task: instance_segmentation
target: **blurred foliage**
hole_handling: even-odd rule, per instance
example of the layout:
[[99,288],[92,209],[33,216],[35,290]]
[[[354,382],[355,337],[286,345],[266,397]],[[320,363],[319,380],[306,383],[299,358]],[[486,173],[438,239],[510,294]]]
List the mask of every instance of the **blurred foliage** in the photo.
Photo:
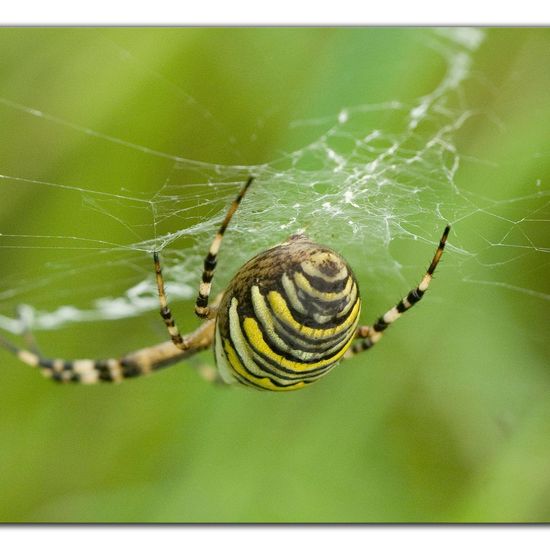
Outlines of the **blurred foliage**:
[[[185,365],[118,386],[62,387],[49,383],[2,351],[0,369],[0,520],[7,522],[535,522],[550,521],[550,389],[548,300],[492,285],[466,284],[443,263],[429,298],[366,356],[352,360],[306,391],[277,395],[209,386]],[[336,115],[343,106],[414,98],[434,88],[445,67],[426,52],[427,29],[304,29],[4,28],[0,30],[0,96],[129,142],[207,162],[245,165],[268,161],[296,145],[286,131],[292,120]],[[546,29],[494,29],[490,29],[474,58],[473,77],[465,90],[470,105],[499,119],[498,125],[476,116],[460,132],[458,143],[462,156],[488,160],[463,164],[456,179],[460,187],[500,199],[528,195],[538,179],[547,185],[550,163],[548,132],[550,125],[550,31]],[[140,154],[0,104],[3,138],[0,147],[0,173],[115,192],[130,186],[134,194],[152,189],[169,176],[173,161]],[[87,324],[37,335],[45,351],[71,357],[116,354],[163,340],[161,321],[153,313],[136,320]],[[6,196],[0,179],[0,233],[39,234],[51,219],[68,234],[76,234],[80,218],[52,191],[50,200],[30,185]],[[11,273],[35,271],[56,257],[56,250],[9,248],[0,240],[4,278]],[[510,266],[507,282],[550,292],[548,266],[540,253],[527,269],[517,261]],[[379,296],[365,287],[369,300],[368,321],[407,288],[397,288],[393,296]],[[183,331],[196,326],[187,303],[176,304]],[[117,241],[118,227],[96,227],[97,237]],[[82,280],[59,280],[59,289],[77,293]],[[470,220],[472,232],[488,219]],[[544,238],[544,225],[540,218],[539,242]],[[495,219],[495,237],[503,232]]]

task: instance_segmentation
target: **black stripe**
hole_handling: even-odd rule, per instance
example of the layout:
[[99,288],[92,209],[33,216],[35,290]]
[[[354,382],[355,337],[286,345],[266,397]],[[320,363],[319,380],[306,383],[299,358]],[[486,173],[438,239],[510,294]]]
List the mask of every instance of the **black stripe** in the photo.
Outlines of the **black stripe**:
[[208,297],[204,296],[201,294],[199,294],[198,298],[197,296],[196,305],[198,307],[206,307],[208,303]]
[[410,304],[413,305],[420,301],[424,294],[424,291],[423,291],[418,288],[417,288],[413,290],[407,295],[407,299]]
[[133,362],[125,359],[120,359],[120,365],[122,369],[122,376],[125,378],[130,378],[139,376],[141,373],[141,371],[137,365]]
[[[353,287],[354,280],[352,278],[352,283],[350,287],[350,292],[342,297],[331,300],[326,300],[312,296],[307,291],[300,289],[293,279],[289,275],[289,278],[294,285],[298,298],[302,298],[301,302],[305,303],[305,307],[312,306],[318,311],[331,310],[337,313],[345,308],[345,307],[349,301]],[[286,298],[287,294],[281,282],[281,287],[283,290],[283,294]],[[329,288],[329,292],[333,292],[334,290]],[[314,290],[321,290],[314,287]],[[303,275],[308,278],[306,274]],[[346,283],[348,279],[345,279]]]
[[[283,379],[296,382],[300,381],[309,382],[317,379],[328,373],[335,365],[335,363],[316,369],[303,372],[287,369],[283,367],[278,363],[253,349],[252,352],[254,355],[254,363],[260,368],[273,375]],[[294,373],[295,377],[286,376]]]
[[373,329],[377,332],[381,332],[385,330],[389,325],[388,323],[384,321],[383,317],[380,317],[373,326]]
[[206,283],[210,283],[212,281],[214,273],[211,271],[203,271],[202,278],[202,282]]
[[368,338],[365,339],[353,345],[352,349],[352,353],[355,354],[365,351],[372,347],[375,344]]
[[[296,323],[305,327],[315,329],[322,329],[324,330],[340,326],[346,322],[352,313],[359,299],[359,293],[357,292],[356,298],[346,315],[334,321],[329,325],[326,323],[317,323],[312,317],[302,314],[294,309],[290,303],[288,298],[284,290],[280,293],[283,298],[293,318]],[[297,335],[301,339],[314,345],[320,342],[327,342],[334,338],[334,336],[319,338],[312,338],[297,332],[293,326],[286,324],[284,320],[276,315],[271,306],[266,296],[264,296],[265,302],[271,314],[272,318],[278,322],[282,326],[293,334]],[[250,316],[255,317],[253,309]]]
[[216,267],[217,263],[216,255],[212,254],[209,252],[207,256],[204,261],[204,269],[209,271],[213,271]]
[[53,380],[57,382],[63,383],[70,382],[80,382],[80,377],[77,373],[73,372],[71,372],[71,376],[67,378],[60,372],[53,372],[51,378]]
[[114,380],[111,373],[107,360],[97,360],[94,364],[94,368],[98,371],[99,375],[98,376],[101,381],[107,382],[111,382]]
[[47,369],[53,369],[53,365],[54,361],[50,359],[44,358],[39,358],[39,365],[44,368]]
[[296,337],[299,341],[299,348],[305,351],[319,352],[324,351],[335,345],[340,341],[348,337],[347,332],[351,330],[352,325],[342,332],[332,336],[323,338],[312,338],[297,332],[292,332],[286,329],[287,327],[280,322],[279,319],[274,317],[273,319],[276,333],[283,341],[289,345],[291,345],[291,338]]
[[401,313],[405,312],[408,308],[403,300],[402,299],[396,307],[397,311],[400,313]]
[[312,316],[315,313],[322,315],[331,316],[336,317],[337,314],[344,310],[349,303],[350,296],[349,295],[342,298],[331,301],[326,301],[319,299],[313,298],[309,298],[307,302],[306,301],[307,306],[311,306],[315,311],[310,312]]
[[94,363],[94,368],[101,373],[102,372],[110,372],[109,365],[107,360],[96,360]]
[[327,281],[323,278],[311,275],[305,272],[300,265],[300,273],[305,277],[312,287],[321,292],[341,292],[345,287],[348,282],[350,275],[348,271],[348,275],[341,280],[340,281],[332,282]]

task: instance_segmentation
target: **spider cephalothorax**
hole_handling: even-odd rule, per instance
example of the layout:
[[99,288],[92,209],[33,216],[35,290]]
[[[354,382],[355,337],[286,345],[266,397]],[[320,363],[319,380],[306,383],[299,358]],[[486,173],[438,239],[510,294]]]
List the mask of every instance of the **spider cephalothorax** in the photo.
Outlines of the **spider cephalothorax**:
[[176,363],[213,345],[218,372],[213,375],[210,368],[202,372],[209,378],[270,390],[288,390],[299,389],[327,374],[339,361],[369,348],[379,341],[387,327],[422,298],[442,255],[450,228],[446,227],[430,266],[418,286],[372,325],[358,326],[361,306],[358,284],[349,264],[334,250],[315,243],[303,235],[293,235],[286,241],[257,255],[240,268],[223,293],[209,306],[209,298],[219,250],[226,228],[253,180],[249,178],[231,205],[206,257],[194,313],[204,320],[203,324],[191,334],[181,335],[169,309],[158,253],[153,254],[161,314],[171,339],[167,342],[132,352],[118,359],[80,359],[69,361],[61,359],[48,359],[36,352],[20,348],[0,337],[0,344],[29,365],[39,367],[46,376],[62,382],[69,381],[88,383],[103,381],[115,382],[145,374]]

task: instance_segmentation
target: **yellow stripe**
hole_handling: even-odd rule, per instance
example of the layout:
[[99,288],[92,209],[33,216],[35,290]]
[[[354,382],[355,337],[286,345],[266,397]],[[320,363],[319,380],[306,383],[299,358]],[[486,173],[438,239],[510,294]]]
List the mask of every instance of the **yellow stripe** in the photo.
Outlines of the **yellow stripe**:
[[251,290],[252,301],[255,314],[261,323],[264,329],[279,348],[284,350],[289,353],[304,361],[320,358],[331,354],[341,346],[343,342],[339,342],[331,347],[323,351],[309,351],[301,349],[297,349],[290,346],[277,334],[272,317],[258,286],[253,286]]
[[327,329],[312,328],[298,323],[293,317],[284,299],[281,294],[275,291],[270,291],[267,297],[270,305],[277,318],[282,320],[289,326],[299,333],[301,333],[311,338],[329,338],[344,331],[357,322],[360,309],[360,300],[357,299],[350,315],[344,322],[337,326]]
[[267,377],[260,378],[258,377],[252,377],[250,373],[243,367],[235,351],[231,345],[228,339],[224,339],[224,348],[229,362],[236,373],[246,380],[248,380],[264,389],[276,391],[287,391],[299,389],[304,387],[305,383],[302,381],[286,386],[277,386]]
[[280,348],[292,353],[293,352],[303,354],[298,350],[294,350],[287,345],[277,334],[269,311],[264,298],[261,293],[258,286],[254,285],[251,290],[251,296],[255,314],[262,324],[264,328],[268,333],[270,337]]
[[247,371],[259,377],[263,377],[267,374],[261,370],[260,366],[256,364],[251,354],[250,346],[248,344],[243,334],[241,329],[239,316],[237,311],[238,303],[237,298],[233,297],[229,311],[229,329],[231,342],[246,367]]
[[305,276],[299,272],[294,273],[294,280],[299,287],[308,294],[323,301],[334,301],[343,298],[348,295],[352,286],[353,282],[351,277],[348,278],[345,288],[341,291],[337,293],[333,292],[323,292],[313,288]]
[[[253,349],[253,356],[256,363],[261,365],[269,378],[283,384],[295,382],[302,380],[306,381],[309,383],[317,380],[332,370],[333,366],[332,365],[312,371],[301,372],[299,371],[289,372],[288,370],[282,371],[280,366],[273,365],[268,362],[267,359],[260,355]],[[272,372],[274,369],[275,373]]]
[[273,352],[264,339],[260,329],[256,320],[250,317],[246,317],[243,324],[244,331],[252,345],[261,353],[280,364],[282,366],[290,370],[300,372],[306,372],[313,369],[337,363],[344,354],[353,341],[352,336],[349,340],[337,354],[332,357],[313,363],[301,363],[289,360],[284,357]]

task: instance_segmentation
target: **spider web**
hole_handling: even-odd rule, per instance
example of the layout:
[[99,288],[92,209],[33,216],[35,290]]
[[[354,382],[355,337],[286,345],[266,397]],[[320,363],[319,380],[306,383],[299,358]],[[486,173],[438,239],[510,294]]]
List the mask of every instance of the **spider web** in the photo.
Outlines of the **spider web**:
[[[130,151],[156,162],[170,163],[170,172],[154,192],[140,192],[128,186],[115,193],[75,182],[61,183],[0,172],[0,189],[6,201],[15,200],[21,188],[72,201],[83,222],[72,234],[44,231],[10,234],[5,225],[0,228],[0,249],[34,249],[45,259],[39,270],[2,276],[0,328],[15,333],[21,332],[22,320],[12,313],[19,304],[26,323],[39,330],[58,329],[68,324],[135,317],[159,308],[150,253],[161,251],[170,302],[195,298],[204,256],[233,196],[251,173],[257,180],[234,218],[224,240],[213,290],[222,290],[241,264],[254,254],[287,238],[289,234],[305,231],[312,239],[332,246],[349,259],[361,278],[375,287],[387,303],[399,297],[395,290],[407,291],[423,272],[445,225],[451,222],[452,234],[445,260],[459,281],[522,293],[538,300],[550,300],[548,290],[512,279],[518,264],[527,262],[533,272],[545,264],[548,248],[541,245],[540,226],[548,220],[549,201],[541,178],[534,181],[531,192],[493,198],[459,184],[457,176],[462,166],[487,163],[484,159],[464,158],[456,143],[462,127],[474,117],[488,115],[471,106],[464,89],[472,77],[473,56],[485,37],[480,29],[448,29],[427,33],[426,45],[446,66],[445,75],[430,92],[410,101],[391,100],[382,103],[347,106],[323,118],[293,120],[287,132],[315,138],[262,164],[252,166],[205,163],[159,151],[103,133],[6,98],[0,98],[2,107],[50,126],[61,127],[112,149]],[[173,92],[188,103],[230,149],[236,150],[232,139],[207,110],[178,88]],[[117,226],[127,238],[110,240],[108,228]],[[170,86],[159,74],[154,75],[162,85]],[[64,280],[76,281],[70,285],[59,285]],[[407,245],[395,251],[395,242]],[[478,228],[488,226],[486,234]]]

